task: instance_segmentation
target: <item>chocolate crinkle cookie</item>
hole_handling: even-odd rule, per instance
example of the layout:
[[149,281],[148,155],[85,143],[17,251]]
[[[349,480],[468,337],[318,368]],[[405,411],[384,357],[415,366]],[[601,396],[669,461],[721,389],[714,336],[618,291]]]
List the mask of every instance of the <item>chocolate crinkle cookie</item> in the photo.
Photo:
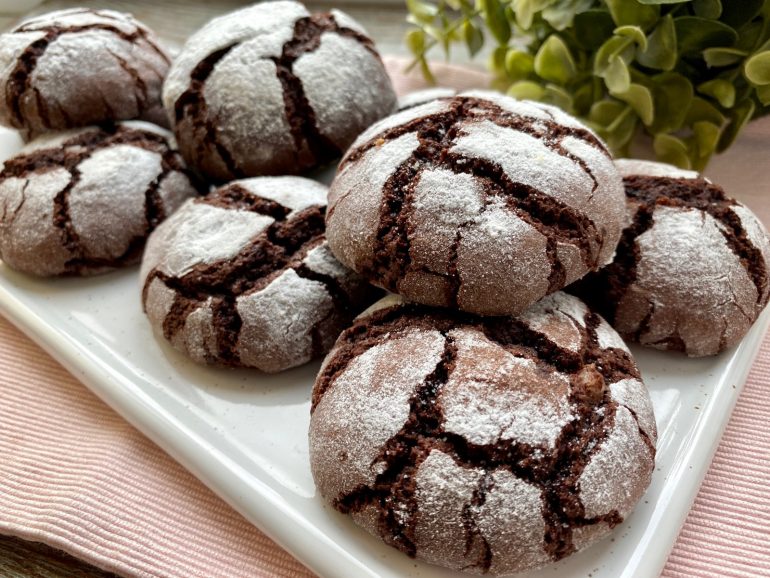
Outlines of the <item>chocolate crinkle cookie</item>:
[[197,362],[217,365],[254,367],[267,372],[278,372],[304,363],[326,352],[354,316],[379,296],[377,290],[339,263],[329,251],[324,236],[324,218],[327,188],[314,181],[297,177],[263,177],[231,182],[205,197],[189,201],[150,236],[141,269],[144,308],[155,331]]
[[602,312],[624,338],[658,349],[681,351],[690,356],[714,355],[736,344],[746,333],[767,303],[770,290],[768,271],[770,263],[770,243],[763,225],[750,209],[727,196],[722,188],[692,171],[684,171],[662,163],[621,159],[615,162],[623,175],[628,205],[628,220],[613,263],[577,284],[574,291]]
[[403,111],[373,125],[348,149],[330,189],[327,233],[330,247],[339,260],[381,287],[426,305],[445,306],[483,315],[517,314],[539,299],[609,262],[621,233],[625,204],[621,180],[603,143],[592,132],[555,107],[482,92],[437,99]]
[[28,143],[19,154],[5,161],[0,177],[0,259],[14,269],[40,276],[97,274],[139,261],[147,234],[186,199],[198,192],[178,152],[173,149],[173,137],[170,132],[151,124],[138,121],[127,121],[122,123],[46,134]]
[[59,130],[116,120],[141,119],[167,126],[167,119],[161,103],[161,87],[170,62],[168,55],[150,30],[127,14],[108,10],[92,10],[76,8],[49,13],[24,22],[11,31],[0,35],[0,86],[5,97],[4,106],[0,106],[0,123],[20,130],[25,138],[50,130]]
[[327,162],[339,156],[366,127],[394,110],[396,99],[391,83],[378,53],[360,25],[340,11],[312,14],[300,3],[289,1],[259,3],[215,19],[190,38],[173,64],[164,88],[164,102],[175,128],[181,151],[189,163],[214,180],[222,181],[249,176],[298,173]]
[[630,513],[650,482],[655,457],[656,429],[650,398],[628,349],[610,326],[578,299],[560,291],[542,300],[520,317],[481,317],[407,303],[390,295],[364,313],[340,337],[322,367],[313,391],[310,433],[310,464],[319,493],[339,511],[350,515],[357,524],[407,554],[441,566],[478,573],[507,574],[540,567],[582,549],[604,536]]

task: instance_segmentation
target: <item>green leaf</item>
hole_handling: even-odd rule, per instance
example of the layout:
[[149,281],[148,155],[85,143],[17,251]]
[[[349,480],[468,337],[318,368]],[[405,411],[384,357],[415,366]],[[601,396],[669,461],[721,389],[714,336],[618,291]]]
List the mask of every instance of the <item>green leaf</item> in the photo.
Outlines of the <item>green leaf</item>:
[[744,75],[752,84],[759,85],[763,85],[770,84],[770,49],[753,55],[745,62],[744,69]]
[[730,48],[716,47],[718,48],[708,48],[703,51],[703,58],[709,67],[721,67],[733,65],[740,61],[747,55],[746,51]]
[[506,69],[505,62],[508,49],[504,46],[497,46],[492,52],[489,57],[488,65],[491,71],[497,75],[506,75]]
[[604,10],[593,9],[580,13],[575,16],[573,27],[574,35],[574,39],[578,47],[585,50],[593,51],[597,49],[611,36],[615,25],[609,13]]
[[595,93],[593,79],[589,79],[573,90],[572,94],[573,98],[573,104],[576,114],[581,115],[585,115],[598,96]]
[[634,0],[605,0],[613,20],[617,26],[632,25],[637,25],[646,31],[656,23],[659,17],[660,9],[658,6],[645,6],[640,4]]
[[698,97],[694,97],[687,112],[685,119],[685,124],[692,126],[699,121],[707,121],[721,127],[727,120],[724,114],[718,109],[704,99]]
[[405,42],[410,51],[416,56],[420,56],[424,53],[426,36],[424,30],[420,29],[412,29],[407,32],[405,38]]
[[511,35],[511,29],[503,6],[499,0],[479,0],[483,13],[484,19],[491,33],[500,45],[506,45]]
[[653,146],[655,153],[659,160],[670,163],[685,169],[691,168],[691,164],[685,143],[680,139],[668,134],[661,133],[654,136]]
[[700,121],[693,124],[693,129],[696,152],[697,156],[701,158],[708,158],[714,153],[720,136],[720,127],[707,121]]
[[406,0],[406,6],[409,11],[419,23],[427,24],[431,24],[438,13],[438,8],[433,4],[419,0]]
[[613,96],[627,103],[634,111],[645,125],[649,125],[653,122],[654,114],[654,106],[652,93],[649,89],[639,84],[632,83],[626,91],[622,93],[613,93]]
[[429,84],[436,85],[436,80],[426,60],[423,56],[419,61],[421,71],[423,76]]
[[653,86],[653,94],[655,117],[651,127],[651,132],[671,132],[679,130],[683,124],[693,98],[694,91],[691,82],[683,75],[674,72],[660,73],[652,78]]
[[614,36],[606,40],[596,54],[594,64],[594,75],[603,76],[605,72],[616,58],[620,58],[626,61],[631,59],[626,57],[626,51],[630,54],[633,48],[632,41],[626,37]]
[[598,101],[593,104],[587,118],[593,123],[605,127],[607,127],[612,124],[628,107],[622,103],[615,100],[604,100]]
[[738,40],[738,34],[734,29],[718,21],[691,16],[684,16],[674,19],[678,50],[680,54],[685,54],[700,51],[711,46],[730,46]]
[[730,82],[723,79],[717,78],[700,84],[697,88],[697,92],[711,97],[718,101],[723,108],[730,108],[734,105],[736,93],[734,85]]
[[509,49],[505,57],[505,69],[509,78],[515,81],[525,79],[531,75],[534,71],[534,57],[527,52],[515,49]]
[[770,106],[770,85],[765,85],[757,88],[756,91],[757,97],[761,104],[765,106]]
[[[722,4],[720,0],[694,0],[692,4],[693,9],[696,15],[703,18],[718,19],[722,13]],[[732,0],[726,0],[729,2]]]
[[534,70],[541,78],[555,83],[564,84],[574,77],[576,70],[576,64],[569,49],[561,38],[556,34],[551,34],[541,46],[534,58]]
[[466,20],[462,26],[462,30],[463,38],[468,49],[469,54],[473,57],[478,53],[483,46],[484,42],[484,35],[480,28],[475,25],[471,20]]
[[737,136],[753,115],[755,110],[755,105],[753,101],[749,100],[744,100],[736,105],[730,114],[730,121],[723,131],[717,148],[717,152],[722,152],[728,148],[734,141]]
[[677,47],[676,31],[673,19],[669,13],[663,18],[649,37],[647,50],[638,52],[637,57],[638,62],[646,67],[658,70],[672,70],[676,64],[677,58]]
[[623,59],[616,56],[612,60],[602,76],[610,93],[622,93],[628,90],[630,86],[630,74],[627,66]]
[[519,81],[510,86],[507,92],[508,95],[521,100],[541,100],[545,93],[545,89],[540,85],[531,81]]
[[564,30],[572,26],[576,15],[589,9],[594,4],[594,0],[565,0],[567,1],[558,2],[554,5],[542,10],[541,14],[544,20],[550,24],[555,30],[560,31]]
[[528,30],[531,28],[534,17],[535,14],[548,6],[552,0],[513,0],[512,6],[515,14],[517,22],[523,29]]
[[637,117],[629,106],[623,106],[621,111],[609,125],[600,130],[600,134],[605,140],[610,148],[615,154],[620,155],[625,150],[636,132],[638,121]]
[[672,4],[676,4],[688,2],[692,0],[637,0],[640,4],[647,5]]
[[643,31],[639,26],[627,25],[619,27],[614,30],[614,34],[631,38],[639,47],[643,51],[647,49],[647,38]]
[[541,99],[548,103],[552,104],[569,113],[573,113],[573,97],[561,87],[553,84],[548,84],[545,88],[545,94]]

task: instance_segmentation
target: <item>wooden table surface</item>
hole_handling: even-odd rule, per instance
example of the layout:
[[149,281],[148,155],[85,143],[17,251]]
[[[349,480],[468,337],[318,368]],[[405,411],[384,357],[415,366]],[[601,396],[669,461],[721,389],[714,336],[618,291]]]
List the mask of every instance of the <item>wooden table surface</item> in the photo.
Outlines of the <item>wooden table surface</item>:
[[[718,182],[729,183],[728,192],[750,206],[766,224],[770,224],[770,186],[765,175],[767,163],[766,148],[758,145],[770,139],[770,116],[750,125],[735,146],[725,154],[714,159],[706,173]],[[99,1],[89,0],[78,2],[67,0],[47,0],[31,13],[37,13],[74,6],[115,9],[130,12],[151,27],[165,40],[181,45],[189,34],[197,29],[214,15],[232,10],[249,3],[235,0],[226,0],[217,2],[172,0],[163,2],[161,10],[156,0]],[[0,535],[0,578],[107,578],[115,576],[95,568],[47,546]],[[407,56],[402,42],[403,36],[408,27],[403,6],[394,4],[329,2],[305,2],[312,9],[324,9],[333,5],[347,12],[365,26],[383,54]],[[17,21],[19,16],[0,12],[0,30],[7,29]],[[454,63],[467,63],[467,55],[461,49],[453,57]],[[737,172],[735,158],[748,158],[752,161],[739,163],[744,170]],[[746,166],[753,168],[746,172]]]

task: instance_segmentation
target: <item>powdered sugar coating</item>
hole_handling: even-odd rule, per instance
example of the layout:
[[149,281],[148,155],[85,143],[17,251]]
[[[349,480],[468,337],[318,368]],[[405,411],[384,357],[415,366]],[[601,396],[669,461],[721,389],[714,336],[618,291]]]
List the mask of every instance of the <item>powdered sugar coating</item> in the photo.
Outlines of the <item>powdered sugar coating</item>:
[[[389,77],[383,73],[382,63],[371,54],[358,40],[327,32],[321,35],[320,46],[312,52],[302,55],[294,64],[294,72],[301,82],[310,105],[315,112],[317,125],[320,133],[332,141],[341,151],[345,151],[362,130],[393,110],[394,98]],[[334,70],[337,74],[330,74],[329,70]]]
[[416,497],[420,514],[416,521],[415,536],[418,542],[429,546],[422,549],[421,554],[424,560],[430,563],[460,567],[466,563],[467,554],[466,531],[463,522],[463,512],[472,501],[475,488],[485,472],[478,468],[467,468],[457,464],[451,456],[439,450],[432,450],[419,467],[416,476]]
[[[542,497],[539,489],[506,471],[497,470],[491,474],[491,490],[487,493],[485,503],[478,508],[477,524],[482,535],[487,536],[492,562],[488,572],[493,575],[508,574],[538,567],[551,561],[544,551],[542,542],[546,527],[540,514]],[[499,512],[507,512],[504,519]]]
[[357,256],[363,252],[364,248],[373,244],[377,236],[377,229],[381,200],[378,190],[383,187],[395,168],[408,159],[420,144],[415,133],[408,133],[365,153],[358,163],[347,165],[340,170],[335,177],[335,187],[329,191],[330,209],[327,214],[327,236],[333,245],[333,252],[340,261],[350,267],[355,268]]
[[76,8],[46,14],[24,22],[0,37],[0,87],[6,99],[6,106],[0,108],[0,123],[19,129],[28,137],[47,131],[87,125],[107,121],[140,118],[163,124],[167,121],[160,102],[161,86],[169,65],[170,59],[150,30],[127,14],[108,10],[91,10]]
[[[283,272],[263,289],[237,298],[237,310],[243,325],[238,337],[238,351],[241,364],[268,372],[276,372],[294,364],[294,358],[309,359],[314,356],[312,339],[308,339],[307,328],[315,326],[333,313],[334,303],[323,283],[300,277],[294,270],[289,269]],[[326,333],[323,348],[330,349],[336,335]]]
[[[313,415],[314,432],[310,439],[310,456],[315,481],[320,493],[329,496],[351,491],[363,484],[370,484],[381,471],[382,464],[377,460],[381,446],[403,426],[410,414],[409,400],[417,387],[434,368],[443,352],[444,338],[439,332],[414,330],[370,349],[355,358],[335,382],[335,386],[319,403]],[[400,364],[392,364],[393,359],[401,360]]]
[[344,150],[369,124],[391,112],[395,106],[395,95],[383,64],[360,25],[339,11],[312,15],[298,2],[281,0],[256,4],[215,19],[191,36],[172,66],[164,87],[163,100],[176,132],[183,154],[209,177],[219,181],[245,176],[297,173],[329,161]]
[[206,198],[188,202],[150,237],[140,273],[143,283],[143,303],[153,328],[176,348],[200,363],[253,367],[266,372],[277,372],[304,363],[328,350],[339,332],[368,301],[370,292],[362,280],[335,260],[323,238],[323,212],[326,202],[326,188],[313,180],[286,176],[257,178],[235,181],[213,192]]
[[[623,517],[627,516],[636,504],[649,483],[653,469],[653,459],[642,437],[637,434],[639,426],[636,420],[626,407],[620,405],[616,410],[614,427],[584,470],[578,483],[582,503],[585,509],[585,515],[589,518],[601,516],[614,509]],[[635,455],[635,459],[628,458]]]
[[[621,180],[603,144],[589,130],[548,107],[488,92],[476,91],[441,97],[406,109],[371,126],[350,148],[330,189],[330,211],[327,220],[330,246],[339,259],[375,284],[424,304],[452,307],[484,315],[518,314],[535,301],[612,260],[626,210]],[[387,152],[390,144],[408,141],[412,150],[397,157]],[[356,187],[351,186],[350,174],[356,174]]]
[[[545,257],[547,238],[534,227],[506,209],[502,202],[493,202],[488,205],[473,227],[468,227],[461,235],[457,253],[457,266],[460,284],[457,296],[457,305],[463,310],[492,315],[508,311],[519,312],[548,292],[550,267]],[[495,295],[495,301],[489,302],[488,295]]]
[[454,89],[445,87],[431,87],[433,88],[423,89],[411,92],[399,97],[398,102],[398,112],[433,101],[439,98],[446,98],[455,96],[458,92]]
[[186,202],[174,215],[158,228],[148,241],[140,272],[140,278],[146,278],[153,269],[168,275],[179,277],[189,273],[194,266],[201,264],[208,264],[233,258],[249,244],[253,237],[266,229],[275,220],[271,217],[244,211],[234,211],[216,206],[198,203],[191,199]]
[[[437,398],[443,409],[445,430],[462,436],[471,443],[485,445],[513,439],[518,442],[551,449],[564,426],[573,419],[569,404],[569,381],[557,373],[545,376],[532,360],[519,357],[492,344],[482,333],[454,331],[449,333],[457,349],[455,366],[450,378]],[[511,388],[510,383],[515,383],[519,387]]]
[[[603,322],[574,296],[556,292],[521,317],[504,319],[483,318],[423,307],[391,294],[360,315],[352,328],[343,333],[324,363],[315,386],[310,429],[311,466],[320,494],[368,531],[410,555],[451,569],[500,575],[537,568],[572,551],[583,549],[607,534],[628,513],[648,485],[653,468],[655,428],[650,399],[628,353],[614,347],[602,348],[594,331]],[[576,330],[581,336],[577,350],[565,347]],[[603,386],[598,392],[585,381],[598,379]],[[539,338],[526,333],[538,327]]]
[[677,167],[666,163],[637,159],[615,159],[615,165],[622,177],[637,175],[643,175],[655,177],[664,177],[694,179],[698,178],[699,174],[695,171],[681,169]]
[[640,379],[627,378],[616,382],[610,385],[611,395],[616,402],[626,407],[634,415],[639,426],[654,443],[657,439],[657,430],[656,423],[648,390]]
[[174,151],[172,134],[156,126],[141,122],[122,122],[111,128],[90,127],[45,135],[28,143],[18,155],[8,160],[0,177],[0,254],[9,266],[36,275],[95,274],[138,261],[147,234],[186,199],[197,193],[178,154]]
[[635,334],[646,317],[646,329],[638,337],[641,344],[666,349],[670,337],[682,339],[689,355],[706,355],[713,354],[736,342],[746,333],[758,314],[756,288],[739,258],[729,246],[723,234],[723,225],[707,213],[694,209],[660,206],[653,213],[654,225],[636,240],[640,253],[636,279],[618,305],[615,326],[624,334]]
[[714,355],[735,345],[746,333],[764,308],[770,296],[770,241],[762,224],[748,208],[728,197],[722,188],[692,171],[685,171],[663,163],[621,158],[615,163],[623,176],[627,194],[627,223],[613,263],[578,284],[576,291],[604,313],[623,337],[657,349],[681,351],[690,356]]

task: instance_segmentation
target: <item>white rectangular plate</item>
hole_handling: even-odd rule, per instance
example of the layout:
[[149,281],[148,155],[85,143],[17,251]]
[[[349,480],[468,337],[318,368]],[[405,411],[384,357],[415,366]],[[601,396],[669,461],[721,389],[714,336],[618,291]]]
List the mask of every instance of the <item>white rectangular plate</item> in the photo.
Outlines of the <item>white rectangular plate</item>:
[[[357,529],[348,519],[325,506],[315,491],[308,464],[309,399],[317,363],[271,377],[253,371],[212,369],[196,365],[154,337],[140,307],[136,268],[90,279],[35,280],[16,273],[0,263],[0,311],[36,341],[113,408],[173,456],[236,509],[319,575],[333,577],[447,577],[455,574],[410,559]],[[766,311],[739,347],[718,357],[698,360],[635,348],[634,353],[654,399],[660,433],[657,466],[650,488],[632,516],[616,529],[613,538],[532,575],[537,576],[658,576],[699,487],[770,319]]]
[[[351,521],[325,505],[316,493],[309,469],[307,436],[310,396],[318,362],[273,377],[247,370],[224,370],[198,366],[154,337],[141,310],[136,267],[91,279],[36,280],[16,273],[0,262],[0,312],[30,336],[108,404],[192,472],[243,515],[319,575],[330,577],[400,577],[447,578],[458,574],[412,560],[355,527]],[[699,487],[770,320],[766,311],[740,346],[717,357],[697,360],[637,348],[633,350],[653,397],[659,429],[657,465],[650,488],[635,511],[608,539],[582,553],[527,576],[658,577]],[[0,160],[17,150],[20,142],[9,131],[0,130]]]

